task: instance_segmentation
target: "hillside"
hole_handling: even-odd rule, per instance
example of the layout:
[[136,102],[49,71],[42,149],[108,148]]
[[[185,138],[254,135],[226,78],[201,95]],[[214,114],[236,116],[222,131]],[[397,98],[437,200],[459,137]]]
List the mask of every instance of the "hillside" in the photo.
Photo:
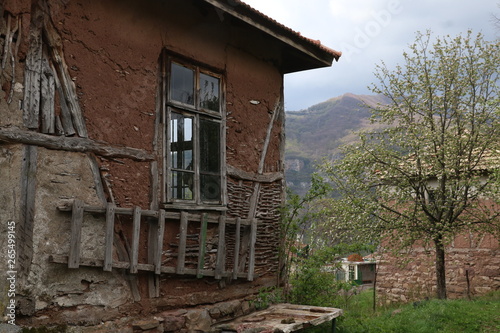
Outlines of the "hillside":
[[382,96],[368,95],[356,95],[348,93],[328,100],[300,111],[286,111],[286,150],[285,154],[287,185],[297,193],[303,193],[308,186],[311,174],[314,170],[316,163],[326,157],[330,159],[335,157],[338,152],[338,146],[353,142],[357,139],[354,133],[362,129],[373,127],[369,120],[371,114],[369,108],[381,104],[387,103],[387,99]]

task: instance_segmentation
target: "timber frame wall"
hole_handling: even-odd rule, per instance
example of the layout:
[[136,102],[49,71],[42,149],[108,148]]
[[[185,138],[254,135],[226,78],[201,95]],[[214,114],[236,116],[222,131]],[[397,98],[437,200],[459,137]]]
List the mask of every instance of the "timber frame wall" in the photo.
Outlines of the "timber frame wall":
[[[7,144],[22,144],[24,148],[22,196],[21,210],[24,214],[20,226],[25,248],[20,250],[19,263],[22,271],[28,272],[32,257],[32,239],[34,219],[38,147],[61,151],[84,153],[91,164],[95,190],[101,206],[85,205],[75,192],[75,199],[57,206],[62,217],[71,212],[71,224],[70,249],[68,255],[52,254],[49,261],[75,269],[81,266],[100,267],[105,271],[125,268],[131,275],[143,271],[150,273],[149,297],[160,297],[159,274],[186,275],[205,277],[253,280],[257,277],[269,274],[275,275],[279,268],[279,260],[277,252],[279,229],[278,220],[284,196],[283,172],[264,173],[264,168],[273,130],[284,124],[282,91],[270,116],[257,173],[250,173],[226,164],[225,175],[227,179],[227,209],[218,212],[202,210],[170,210],[160,207],[159,200],[161,190],[159,168],[159,136],[156,132],[152,152],[141,149],[108,144],[89,138],[76,87],[66,64],[61,38],[43,8],[34,5],[31,19],[29,42],[24,71],[23,126],[10,125],[0,127],[0,142]],[[116,205],[105,171],[99,164],[98,159],[121,159],[149,163],[152,183],[150,207],[121,208]],[[10,105],[16,84],[15,65],[20,40],[21,20],[6,13],[8,19],[1,61],[3,71],[11,63],[12,76],[8,101]],[[90,245],[81,243],[82,225],[89,214],[98,214],[105,223],[96,227],[105,228],[105,247],[102,257],[90,258],[81,256],[84,247]],[[115,223],[118,218],[130,219],[131,244],[118,244]],[[165,226],[173,221],[178,224],[177,243],[164,244],[165,234],[172,232]],[[141,258],[139,248],[146,244],[148,251],[147,258]],[[136,301],[141,299],[137,286],[131,286]],[[284,135],[281,129],[280,155],[284,153]],[[146,240],[140,234],[145,228],[149,234]],[[213,230],[211,239],[207,238],[207,230]],[[216,243],[209,249],[207,244],[215,239]],[[162,131],[157,119],[156,130]],[[59,112],[55,111],[57,102]]]

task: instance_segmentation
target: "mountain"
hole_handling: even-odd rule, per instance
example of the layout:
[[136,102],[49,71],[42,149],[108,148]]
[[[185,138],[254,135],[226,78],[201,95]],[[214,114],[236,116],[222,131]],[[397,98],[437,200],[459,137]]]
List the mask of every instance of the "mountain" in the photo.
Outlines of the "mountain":
[[371,115],[370,107],[388,103],[388,99],[382,96],[372,95],[357,95],[349,93],[333,98],[300,111],[286,111],[286,143],[285,158],[287,186],[297,193],[302,194],[307,190],[310,182],[311,173],[315,171],[315,165],[324,158],[333,159],[338,153],[338,149],[340,145],[351,143],[357,140],[356,132],[362,129],[374,128],[369,119]]

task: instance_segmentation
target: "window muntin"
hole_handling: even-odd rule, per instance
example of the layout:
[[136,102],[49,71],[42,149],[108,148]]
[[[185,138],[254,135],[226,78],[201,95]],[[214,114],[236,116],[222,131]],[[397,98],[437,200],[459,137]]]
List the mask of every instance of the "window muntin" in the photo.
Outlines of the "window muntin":
[[222,165],[223,159],[221,107],[222,108],[221,88],[222,80],[219,75],[206,71],[196,66],[187,65],[176,61],[168,61],[166,65],[168,78],[168,82],[166,94],[166,103],[167,135],[166,142],[167,152],[166,189],[165,193],[167,202],[172,202],[202,204],[222,204]]

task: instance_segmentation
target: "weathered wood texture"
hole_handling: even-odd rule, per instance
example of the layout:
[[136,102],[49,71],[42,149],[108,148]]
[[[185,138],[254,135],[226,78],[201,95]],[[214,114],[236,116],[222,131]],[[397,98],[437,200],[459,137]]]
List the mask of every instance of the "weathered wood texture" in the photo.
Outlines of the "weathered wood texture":
[[[77,268],[81,265],[102,266],[104,271],[109,271],[113,268],[125,268],[123,261],[115,262],[112,257],[112,244],[116,244],[114,233],[114,223],[116,214],[132,216],[132,238],[129,258],[126,267],[130,273],[134,274],[141,270],[149,271],[158,275],[162,273],[195,275],[200,278],[206,276],[214,277],[219,280],[225,277],[253,279],[254,274],[256,232],[258,223],[258,219],[227,218],[223,215],[210,213],[168,212],[162,209],[158,210],[143,210],[138,207],[130,208],[116,207],[113,203],[109,203],[105,206],[89,206],[76,199],[72,203],[67,202],[57,207],[61,211],[72,211],[70,252],[67,260],[55,255],[55,262],[67,262],[69,268]],[[106,232],[104,260],[91,258],[81,259],[81,234],[84,212],[95,214],[104,214],[106,219],[105,228]],[[249,238],[251,243],[247,245],[249,262],[245,263],[246,271],[226,267],[227,258],[226,247],[228,240],[226,230],[229,225],[246,226],[251,233]],[[141,246],[140,232],[141,224],[148,220],[155,237],[149,237],[146,246],[154,249],[154,257],[146,263],[141,263],[139,257],[139,250]],[[180,225],[177,244],[170,244],[170,248],[176,248],[175,254],[170,250],[164,252],[165,223],[166,219],[179,221]],[[214,225],[218,228],[216,233],[217,239],[213,240],[208,234],[209,224]],[[189,223],[195,223],[198,231],[194,234],[188,234]],[[176,258],[176,264],[168,265],[172,258]],[[236,235],[238,239],[237,245],[240,241],[240,236]],[[196,262],[192,262],[192,257],[196,258]],[[189,266],[186,259],[189,255]],[[212,248],[208,252],[209,243]],[[151,297],[157,297],[155,293]]]
[[126,158],[138,161],[153,161],[155,156],[141,149],[126,147],[122,147],[112,146],[85,138],[54,136],[20,129],[15,126],[0,128],[0,141],[12,143],[20,143],[44,147],[50,149],[78,152],[91,152],[97,155],[110,158]]

